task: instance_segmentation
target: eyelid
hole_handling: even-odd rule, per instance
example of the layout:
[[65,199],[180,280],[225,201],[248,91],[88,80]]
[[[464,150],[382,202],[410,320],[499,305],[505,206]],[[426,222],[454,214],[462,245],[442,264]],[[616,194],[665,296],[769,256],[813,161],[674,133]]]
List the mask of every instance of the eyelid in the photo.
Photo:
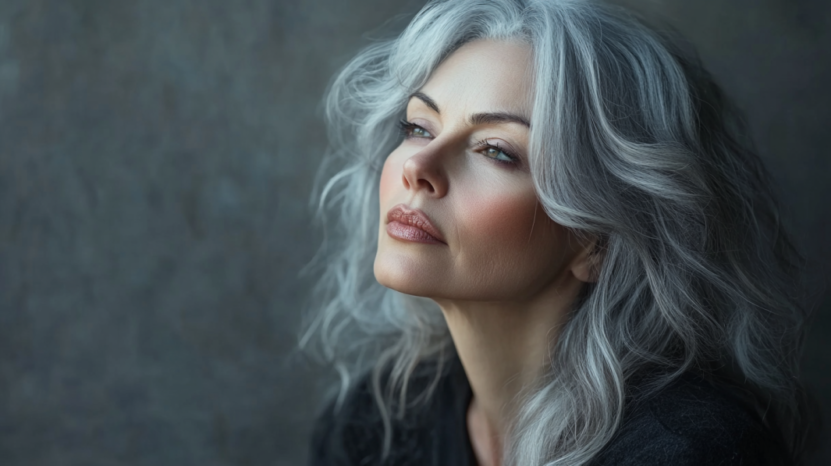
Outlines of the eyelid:
[[[405,139],[417,138],[418,139],[431,139],[436,137],[431,130],[427,128],[422,125],[409,121],[405,119],[401,119],[398,124],[400,131],[404,135]],[[416,129],[420,129],[430,134],[430,137],[422,136],[416,136],[411,133]]]
[[496,149],[504,153],[511,158],[514,159],[514,163],[519,164],[523,163],[524,159],[521,151],[514,149],[513,145],[503,140],[492,138],[484,138],[478,140],[474,145],[478,151],[491,147]]
[[406,119],[407,122],[413,125],[420,127],[424,129],[434,136],[434,137],[438,135],[438,132],[432,123],[428,120],[421,118],[417,117],[410,119]]

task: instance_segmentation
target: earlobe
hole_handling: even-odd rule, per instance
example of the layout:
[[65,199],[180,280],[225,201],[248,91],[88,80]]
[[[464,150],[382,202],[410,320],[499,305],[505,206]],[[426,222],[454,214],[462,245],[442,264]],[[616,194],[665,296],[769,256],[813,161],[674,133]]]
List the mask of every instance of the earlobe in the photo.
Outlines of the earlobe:
[[585,254],[581,252],[581,257],[579,261],[575,263],[571,270],[574,276],[580,281],[588,283],[593,283],[597,281],[597,277],[593,267],[592,266],[589,254]]
[[586,283],[596,283],[599,277],[600,268],[602,263],[602,250],[599,239],[595,238],[585,242],[583,247],[574,259],[571,269],[574,276],[579,280]]

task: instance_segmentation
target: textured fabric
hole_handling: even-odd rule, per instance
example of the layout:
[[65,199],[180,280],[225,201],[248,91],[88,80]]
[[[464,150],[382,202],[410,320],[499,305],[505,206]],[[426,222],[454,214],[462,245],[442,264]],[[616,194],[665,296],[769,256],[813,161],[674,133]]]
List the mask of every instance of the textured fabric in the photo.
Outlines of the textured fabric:
[[[403,466],[476,465],[466,429],[466,411],[471,399],[471,391],[460,364],[456,358],[441,378],[432,396],[426,404],[406,411],[405,419],[393,419],[390,455],[382,462],[384,428],[378,408],[372,393],[370,379],[366,378],[351,391],[340,410],[336,412],[334,402],[329,405],[317,421],[312,438],[310,464],[314,466],[351,466],[388,465]],[[430,368],[411,378],[411,394],[423,391],[430,382]]]
[[[696,375],[686,374],[669,386],[635,405],[628,406],[622,425],[613,439],[591,463],[595,466],[650,466],[654,465],[701,466],[761,466],[788,465],[783,450],[763,428],[761,422],[726,391],[713,386]],[[472,394],[458,359],[441,379],[429,402],[406,412],[404,419],[393,419],[391,426],[393,434],[389,456],[382,461],[384,427],[367,379],[353,388],[341,409],[336,411],[332,403],[320,417],[313,435],[310,466],[368,466],[372,465],[419,466],[475,466],[475,460],[466,430],[466,412]],[[423,389],[430,378],[426,376],[417,377],[412,381],[414,390]]]

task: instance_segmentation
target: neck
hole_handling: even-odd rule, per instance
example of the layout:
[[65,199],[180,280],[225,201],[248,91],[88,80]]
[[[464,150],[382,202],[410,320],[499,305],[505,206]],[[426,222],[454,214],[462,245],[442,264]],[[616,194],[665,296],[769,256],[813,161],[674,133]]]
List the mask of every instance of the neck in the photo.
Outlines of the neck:
[[550,353],[553,342],[565,322],[572,303],[580,290],[581,282],[574,280],[543,292],[533,300],[521,303],[490,302],[484,303],[437,301],[443,311],[456,348],[473,392],[473,399],[468,411],[468,430],[480,465],[500,463],[504,443],[524,398],[539,382],[550,366]]

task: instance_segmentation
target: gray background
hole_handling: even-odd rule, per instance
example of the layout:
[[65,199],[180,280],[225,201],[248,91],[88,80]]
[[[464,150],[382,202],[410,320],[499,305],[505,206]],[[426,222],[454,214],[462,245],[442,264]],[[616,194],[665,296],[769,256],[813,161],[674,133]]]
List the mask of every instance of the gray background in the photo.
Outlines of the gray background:
[[[306,207],[313,176],[326,141],[318,102],[331,74],[368,41],[366,31],[394,31],[401,21],[381,26],[394,15],[417,10],[421,1],[359,0],[274,1],[270,0],[1,0],[0,5],[0,465],[301,465],[305,459],[307,436],[321,389],[321,371],[294,353],[300,313],[310,282],[297,276],[320,242]],[[831,253],[829,224],[831,121],[831,2],[782,0],[628,1],[663,13],[697,45],[706,63],[748,115],[757,141],[783,192],[786,218],[811,259],[827,272]],[[804,362],[805,379],[824,403],[825,416],[831,423],[831,310],[827,299],[811,331]],[[831,464],[831,436],[825,431],[823,448],[813,464]]]

